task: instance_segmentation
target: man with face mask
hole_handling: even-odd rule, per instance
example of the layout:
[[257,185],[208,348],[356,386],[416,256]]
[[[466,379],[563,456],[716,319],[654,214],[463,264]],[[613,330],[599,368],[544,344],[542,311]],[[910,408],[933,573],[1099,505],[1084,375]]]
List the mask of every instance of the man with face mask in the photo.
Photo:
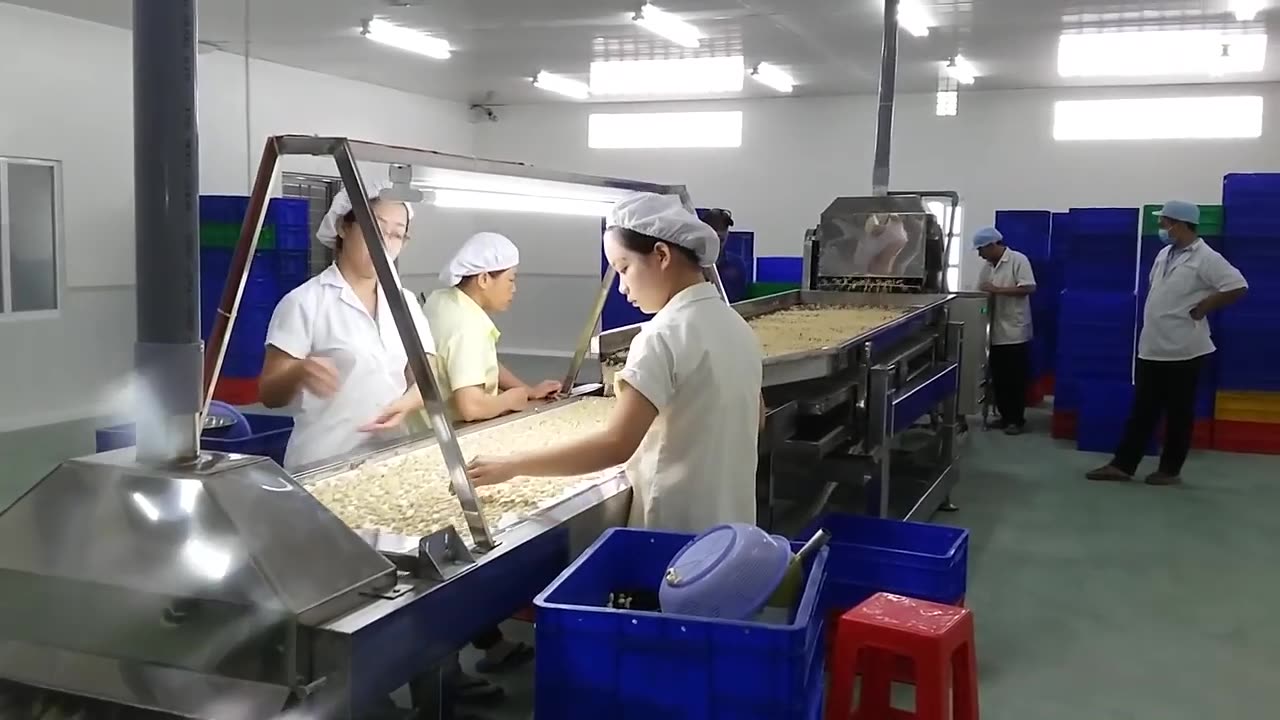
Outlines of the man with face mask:
[[1158,253],[1150,272],[1150,291],[1144,309],[1144,325],[1139,339],[1134,401],[1122,441],[1110,463],[1087,474],[1088,479],[1102,481],[1131,481],[1162,414],[1165,418],[1165,442],[1158,470],[1146,478],[1147,485],[1179,485],[1181,469],[1189,450],[1193,431],[1196,390],[1200,370],[1207,356],[1215,351],[1206,316],[1239,300],[1247,290],[1246,278],[1220,254],[1211,248],[1196,234],[1200,211],[1196,204],[1171,200],[1159,212],[1160,236],[1166,246]]
[[979,274],[979,289],[992,297],[994,305],[991,318],[990,353],[989,358],[994,396],[1005,434],[1020,435],[1025,427],[1026,394],[1030,379],[1030,347],[1033,334],[1032,317],[1029,296],[1036,291],[1036,282],[1030,262],[1026,256],[1005,246],[1002,235],[995,227],[984,227],[976,232],[973,239],[974,247],[985,262]]

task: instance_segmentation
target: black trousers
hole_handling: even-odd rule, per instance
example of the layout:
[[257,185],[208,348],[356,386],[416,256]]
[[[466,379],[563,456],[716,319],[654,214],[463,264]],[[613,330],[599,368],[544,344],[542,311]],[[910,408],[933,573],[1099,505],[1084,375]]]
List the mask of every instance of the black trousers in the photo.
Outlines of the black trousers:
[[1165,440],[1159,466],[1160,471],[1174,476],[1180,473],[1189,451],[1193,434],[1196,392],[1200,373],[1205,357],[1182,361],[1155,361],[1138,359],[1136,367],[1136,383],[1134,399],[1124,436],[1112,462],[1113,466],[1129,474],[1135,472],[1145,454],[1145,449],[1162,416],[1165,418]]
[[490,630],[484,632],[475,638],[472,643],[475,648],[482,651],[486,651],[496,646],[504,640],[504,634],[500,628],[495,627]]
[[990,350],[989,359],[994,400],[1001,417],[1006,424],[1021,426],[1025,424],[1026,397],[1030,381],[1030,352],[1031,342],[1018,344],[1004,345],[993,345]]

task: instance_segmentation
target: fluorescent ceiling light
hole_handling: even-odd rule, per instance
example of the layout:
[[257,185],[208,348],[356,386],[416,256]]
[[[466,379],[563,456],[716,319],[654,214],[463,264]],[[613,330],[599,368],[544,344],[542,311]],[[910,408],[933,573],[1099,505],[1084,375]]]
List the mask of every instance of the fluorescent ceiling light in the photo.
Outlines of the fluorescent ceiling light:
[[760,62],[752,72],[752,76],[756,81],[781,93],[789,93],[793,91],[795,84],[794,78],[777,66],[766,62]]
[[935,116],[944,117],[952,117],[958,115],[958,91],[937,91]]
[[451,48],[448,41],[419,31],[397,25],[381,19],[371,19],[365,22],[362,35],[371,40],[393,47],[437,59],[448,59],[451,55]]
[[933,24],[932,19],[922,6],[915,0],[905,0],[898,5],[898,20],[900,28],[917,37],[927,37]]
[[1230,8],[1238,21],[1245,22],[1253,21],[1257,16],[1266,6],[1265,0],[1231,0],[1230,4]]
[[[1212,75],[1263,71],[1266,59],[1267,37],[1264,32],[1235,32],[1206,29],[1191,30],[1131,31],[1092,33],[1064,33],[1060,38],[1058,56],[1058,72],[1061,77],[1128,77]],[[1228,46],[1228,52],[1224,54],[1223,45]]]
[[1257,138],[1261,136],[1264,104],[1261,96],[1228,96],[1069,101],[1056,101],[1054,109],[1054,139],[1061,141],[1092,140],[1145,140]]
[[623,113],[615,114],[593,114],[589,116],[588,139],[589,147],[597,149],[720,148],[741,147],[743,120],[742,111],[722,111],[718,112]]
[[585,83],[545,71],[540,71],[534,80],[534,87],[576,99],[587,99],[590,95],[590,87]]
[[567,182],[469,171],[417,166],[413,169],[413,186],[428,190],[456,190],[562,199],[593,201],[611,204],[632,195],[631,191],[623,188],[604,187]]
[[978,73],[975,67],[966,59],[962,55],[957,55],[944,65],[944,70],[948,77],[952,78],[958,83],[966,85],[974,83]]
[[696,95],[737,92],[742,91],[745,66],[743,56],[662,60],[616,61],[592,61],[590,68],[590,91],[592,95]]
[[697,27],[662,9],[646,3],[633,17],[635,23],[653,33],[665,38],[674,43],[687,48],[698,48],[703,34]]
[[536,213],[596,217],[607,217],[615,203],[603,201],[499,193],[480,191],[439,189],[434,192],[434,203],[437,207],[446,208]]

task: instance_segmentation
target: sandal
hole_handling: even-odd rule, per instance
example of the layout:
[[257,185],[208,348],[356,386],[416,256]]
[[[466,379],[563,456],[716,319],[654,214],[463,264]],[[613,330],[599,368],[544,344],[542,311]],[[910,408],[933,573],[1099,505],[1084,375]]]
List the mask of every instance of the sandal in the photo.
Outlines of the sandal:
[[453,696],[459,702],[478,704],[486,704],[500,702],[505,696],[505,691],[502,687],[487,680],[462,673],[451,680],[449,690]]
[[533,647],[522,642],[514,642],[507,653],[499,659],[490,659],[487,654],[476,662],[476,671],[486,674],[492,674],[506,672],[522,666],[534,659],[535,652]]

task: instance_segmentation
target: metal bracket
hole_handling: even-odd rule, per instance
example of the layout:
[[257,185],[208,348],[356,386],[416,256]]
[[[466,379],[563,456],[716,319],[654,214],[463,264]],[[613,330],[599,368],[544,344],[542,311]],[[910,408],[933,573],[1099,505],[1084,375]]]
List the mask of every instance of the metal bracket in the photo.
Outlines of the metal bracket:
[[417,570],[414,575],[420,578],[442,582],[475,564],[475,559],[452,524],[445,529],[424,537],[419,541]]

